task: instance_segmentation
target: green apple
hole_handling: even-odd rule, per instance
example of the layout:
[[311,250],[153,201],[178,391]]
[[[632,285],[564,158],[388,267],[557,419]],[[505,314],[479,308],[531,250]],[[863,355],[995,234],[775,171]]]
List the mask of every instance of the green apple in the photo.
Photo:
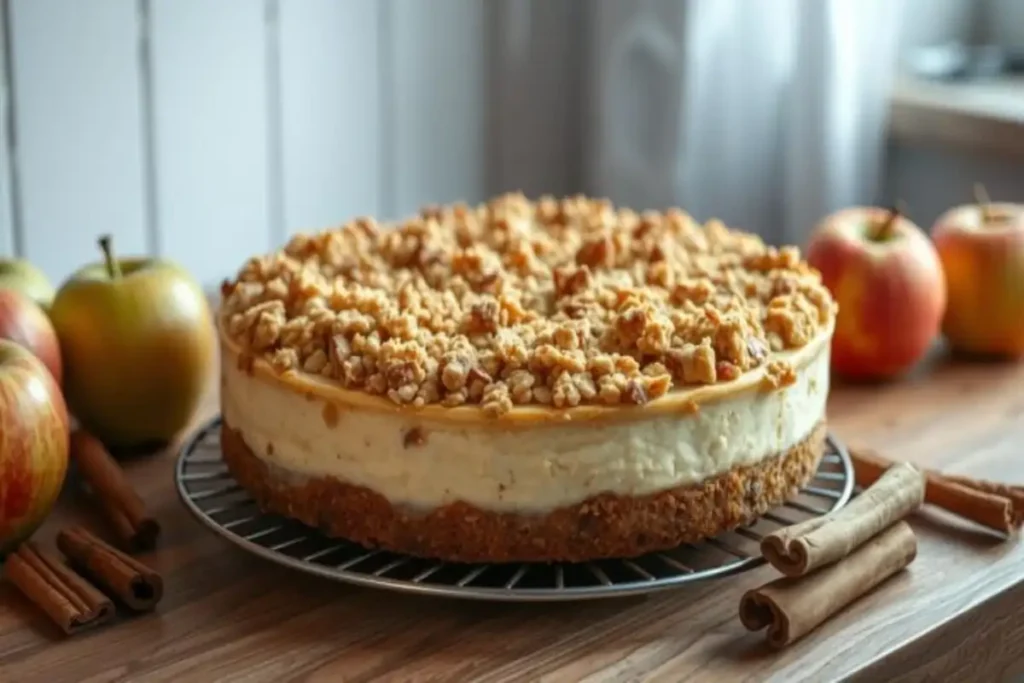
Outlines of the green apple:
[[109,236],[99,240],[105,261],[82,267],[61,286],[49,311],[60,340],[64,365],[64,392],[71,412],[87,430],[113,448],[129,449],[166,444],[190,422],[206,389],[215,359],[215,332],[212,316],[204,292],[187,271],[170,261],[147,258],[115,259]]
[[14,289],[32,299],[45,310],[49,308],[54,296],[54,288],[43,271],[31,263],[23,259],[0,259],[0,289]]

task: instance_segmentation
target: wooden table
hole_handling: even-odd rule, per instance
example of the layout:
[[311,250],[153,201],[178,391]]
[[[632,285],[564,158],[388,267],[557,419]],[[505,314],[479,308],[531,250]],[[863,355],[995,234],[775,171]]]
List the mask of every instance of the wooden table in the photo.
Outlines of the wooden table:
[[[1024,670],[1024,547],[1014,539],[1006,542],[934,512],[921,513],[912,520],[921,542],[917,561],[908,569],[786,651],[773,654],[762,643],[763,635],[745,633],[736,615],[741,592],[776,577],[769,568],[648,597],[573,604],[483,604],[390,594],[305,576],[251,556],[213,535],[190,516],[175,495],[172,477],[174,452],[128,464],[131,476],[165,527],[159,550],[144,558],[165,574],[168,590],[158,612],[66,639],[9,585],[0,585],[0,679],[17,683],[99,681],[416,681],[590,680],[725,681],[918,680],[1000,681]],[[1024,366],[969,365],[938,359],[927,372],[889,387],[835,387],[829,409],[834,431],[844,439],[876,446],[895,456],[972,475],[1024,482]],[[69,491],[38,538],[48,543],[59,523],[89,516],[85,504]],[[211,395],[202,417],[213,414],[217,401]]]

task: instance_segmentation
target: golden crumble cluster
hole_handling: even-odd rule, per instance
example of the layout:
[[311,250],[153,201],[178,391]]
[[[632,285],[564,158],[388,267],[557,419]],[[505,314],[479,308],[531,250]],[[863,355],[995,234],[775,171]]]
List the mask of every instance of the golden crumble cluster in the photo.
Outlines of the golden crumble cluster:
[[833,315],[834,305],[816,272],[800,259],[796,248],[771,248],[753,235],[730,230],[716,220],[700,225],[680,210],[638,213],[603,200],[580,197],[531,201],[515,193],[478,206],[433,207],[388,229],[367,218],[315,235],[296,235],[281,253],[250,259],[222,292],[227,332],[252,357],[266,357],[280,372],[301,371],[334,379],[346,388],[386,396],[397,404],[480,404],[488,414],[499,415],[518,405],[643,404],[677,387],[728,381],[769,361],[769,352],[803,347]]

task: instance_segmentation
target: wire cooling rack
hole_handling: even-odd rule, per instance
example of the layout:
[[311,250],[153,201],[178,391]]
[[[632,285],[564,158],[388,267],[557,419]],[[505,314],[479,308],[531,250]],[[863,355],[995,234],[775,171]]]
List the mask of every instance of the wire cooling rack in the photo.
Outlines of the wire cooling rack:
[[519,601],[551,601],[591,599],[649,593],[699,581],[735,574],[763,564],[758,542],[770,531],[839,509],[850,499],[854,487],[853,468],[844,446],[830,435],[827,440],[827,449],[815,476],[796,498],[762,516],[756,522],[705,541],[635,558],[572,563],[463,564],[437,561],[363,547],[348,541],[331,538],[299,522],[263,512],[231,475],[222,460],[220,445],[220,418],[215,418],[197,431],[181,448],[175,471],[176,486],[184,504],[205,526],[234,544],[258,556],[307,573],[354,584],[413,593],[486,600]]

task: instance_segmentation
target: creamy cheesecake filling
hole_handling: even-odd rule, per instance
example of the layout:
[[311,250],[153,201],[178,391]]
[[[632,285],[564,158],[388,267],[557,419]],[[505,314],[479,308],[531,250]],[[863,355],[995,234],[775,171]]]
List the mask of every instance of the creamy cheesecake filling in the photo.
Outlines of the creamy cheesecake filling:
[[658,413],[640,419],[571,421],[538,425],[534,428],[503,428],[486,422],[427,420],[413,412],[365,410],[342,406],[298,391],[266,374],[245,372],[228,356],[223,364],[222,410],[226,421],[262,460],[297,476],[326,476],[376,491],[394,504],[427,510],[460,500],[489,511],[540,512],[578,503],[603,491],[633,497],[698,483],[739,466],[749,465],[793,447],[807,437],[825,414],[829,385],[829,347],[826,339],[797,370],[797,381],[786,388],[765,392],[755,385],[700,406],[698,413]]

